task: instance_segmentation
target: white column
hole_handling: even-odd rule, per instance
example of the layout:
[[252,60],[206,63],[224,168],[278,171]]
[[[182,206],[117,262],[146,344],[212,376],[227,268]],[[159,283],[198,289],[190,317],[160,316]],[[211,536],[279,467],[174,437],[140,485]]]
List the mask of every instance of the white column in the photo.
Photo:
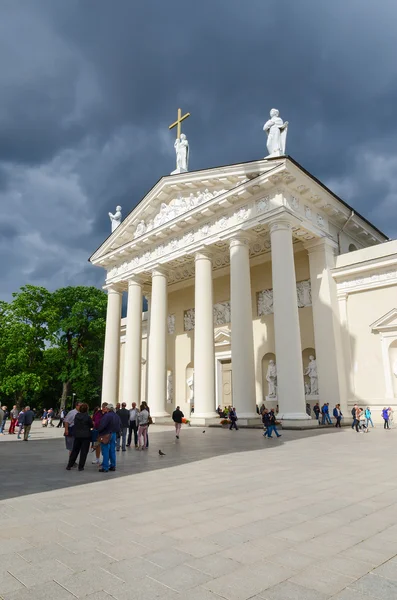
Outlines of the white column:
[[277,395],[279,407],[279,417],[285,421],[302,421],[311,419],[306,413],[302,356],[294,258],[291,222],[286,218],[281,218],[270,223],[271,241],[272,269],[274,318],[276,359],[277,371]]
[[213,296],[212,267],[211,255],[206,252],[198,252],[195,256],[195,318],[194,341],[194,412],[192,416],[193,420],[218,417],[215,411],[215,364],[214,341]]
[[105,337],[103,369],[102,386],[102,402],[106,402],[116,404],[118,400],[119,368],[120,346],[120,330],[121,320],[122,292],[115,288],[108,288],[108,296]]
[[253,335],[252,304],[248,239],[243,236],[239,236],[230,240],[230,268],[231,290],[231,339],[232,361],[232,393],[233,403],[239,418],[258,418],[256,411],[254,350]]
[[330,240],[323,238],[305,245],[308,251],[312,293],[313,317],[315,345],[317,365],[319,394],[322,403],[328,402],[332,408],[336,403],[340,403],[342,412],[347,411],[347,379],[345,373],[346,366],[343,359],[342,335],[337,295],[336,284],[332,277],[331,270],[335,265],[334,245]]
[[162,417],[169,416],[165,409],[166,403],[166,376],[167,366],[166,362],[167,350],[167,278],[165,272],[159,269],[153,271],[152,276],[152,292],[150,316],[149,348],[148,355],[148,403],[153,417]]
[[128,282],[128,296],[127,311],[126,336],[124,362],[123,401],[130,406],[132,402],[140,403],[141,387],[141,362],[142,320],[142,286],[140,282],[131,278]]

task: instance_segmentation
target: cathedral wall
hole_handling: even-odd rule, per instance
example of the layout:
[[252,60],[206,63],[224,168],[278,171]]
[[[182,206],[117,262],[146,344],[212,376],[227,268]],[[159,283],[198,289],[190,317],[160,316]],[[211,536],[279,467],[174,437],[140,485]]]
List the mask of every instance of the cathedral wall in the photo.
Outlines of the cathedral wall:
[[352,363],[354,389],[355,397],[358,403],[369,405],[378,413],[385,405],[396,404],[397,400],[391,396],[387,389],[387,378],[395,374],[387,373],[391,366],[388,362],[388,350],[394,336],[385,340],[382,333],[372,331],[371,325],[376,321],[396,307],[397,303],[397,285],[366,290],[350,294],[347,303],[347,330]]

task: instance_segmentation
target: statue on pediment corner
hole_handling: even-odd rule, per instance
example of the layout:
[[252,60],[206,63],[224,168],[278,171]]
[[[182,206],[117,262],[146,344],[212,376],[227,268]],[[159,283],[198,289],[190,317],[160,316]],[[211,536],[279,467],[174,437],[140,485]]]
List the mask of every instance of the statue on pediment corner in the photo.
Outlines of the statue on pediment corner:
[[270,112],[270,118],[264,125],[263,129],[267,134],[267,149],[269,154],[265,158],[281,156],[285,156],[286,145],[286,141],[288,126],[288,121],[284,122],[279,116],[279,111],[273,108]]
[[112,233],[113,233],[121,223],[122,219],[122,215],[121,211],[122,209],[121,205],[116,207],[116,211],[113,215],[110,211],[108,214],[111,222],[111,229]]

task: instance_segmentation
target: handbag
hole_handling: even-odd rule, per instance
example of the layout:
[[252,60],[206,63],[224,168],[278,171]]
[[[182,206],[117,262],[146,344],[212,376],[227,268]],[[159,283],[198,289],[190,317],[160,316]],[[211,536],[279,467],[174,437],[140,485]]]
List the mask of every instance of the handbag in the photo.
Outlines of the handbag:
[[152,425],[153,423],[153,422],[152,418],[149,414],[148,419],[147,425]]
[[104,434],[99,436],[99,439],[100,443],[105,445],[109,444],[111,436],[111,435],[109,432],[108,434]]

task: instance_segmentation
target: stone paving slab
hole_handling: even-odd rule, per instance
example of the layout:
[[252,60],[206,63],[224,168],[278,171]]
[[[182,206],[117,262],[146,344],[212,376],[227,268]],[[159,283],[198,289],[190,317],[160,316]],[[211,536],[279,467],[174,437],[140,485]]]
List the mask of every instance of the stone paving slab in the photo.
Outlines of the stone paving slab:
[[[118,471],[104,476],[90,463],[83,473],[65,471],[67,455],[60,430],[33,431],[30,443],[1,439],[0,530],[0,599],[5,600],[70,600],[77,598],[96,600],[220,600],[382,600],[397,599],[397,482],[393,470],[397,433],[376,429],[364,437],[350,430],[317,432],[284,432],[281,440],[265,440],[257,430],[217,430],[183,429],[180,442],[176,442],[171,428],[151,427],[149,452],[118,453]],[[167,453],[162,459],[158,456],[159,447]]]

